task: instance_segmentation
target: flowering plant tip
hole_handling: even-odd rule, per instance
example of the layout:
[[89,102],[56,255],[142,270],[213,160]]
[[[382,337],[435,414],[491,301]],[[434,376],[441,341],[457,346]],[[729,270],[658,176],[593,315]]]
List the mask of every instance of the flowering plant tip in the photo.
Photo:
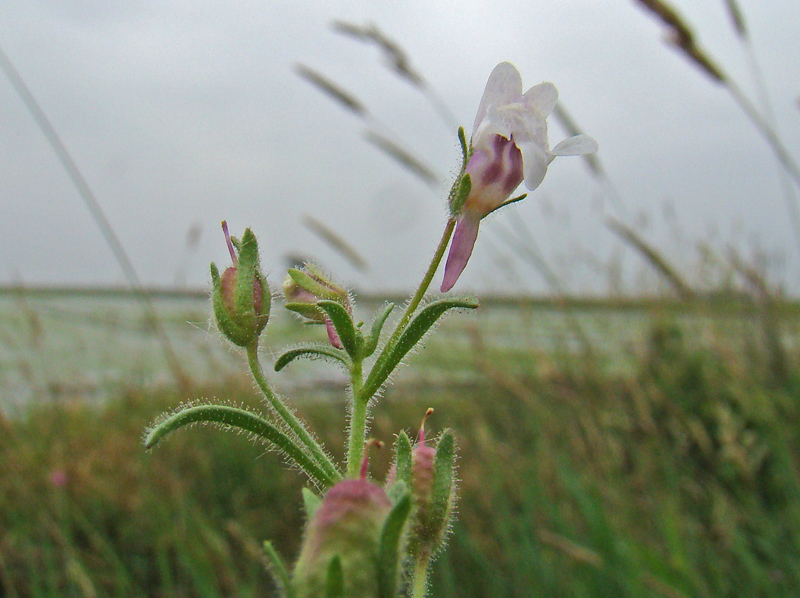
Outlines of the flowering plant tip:
[[490,75],[476,115],[470,145],[471,151],[464,173],[470,177],[470,191],[457,217],[457,223],[447,260],[441,290],[446,293],[453,287],[463,271],[472,253],[481,220],[491,213],[509,203],[512,193],[523,181],[528,190],[535,190],[541,183],[551,162],[558,156],[591,154],[597,151],[597,143],[590,136],[578,135],[564,140],[551,149],[548,140],[547,120],[558,98],[558,92],[552,83],[540,83],[523,94],[521,76],[515,67],[506,61],[496,66]]

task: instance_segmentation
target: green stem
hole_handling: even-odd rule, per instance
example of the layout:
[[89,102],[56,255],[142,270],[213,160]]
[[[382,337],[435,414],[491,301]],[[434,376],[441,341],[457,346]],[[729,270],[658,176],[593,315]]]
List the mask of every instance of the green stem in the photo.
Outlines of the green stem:
[[359,359],[354,361],[351,368],[352,404],[348,434],[347,471],[347,478],[358,478],[360,471],[360,465],[363,458],[364,445],[366,440],[366,428],[367,410],[369,399],[364,400],[361,395],[363,380],[362,361]]
[[427,579],[428,559],[421,559],[416,562],[414,570],[412,590],[412,598],[425,598],[427,591]]
[[[402,315],[395,329],[382,350],[381,355],[387,354],[395,346],[403,332],[410,322],[425,295],[436,272],[442,260],[451,238],[456,224],[456,218],[451,216],[448,220],[438,246],[421,282],[415,293],[411,298]],[[372,397],[365,397],[366,401]]]
[[341,479],[341,474],[335,465],[319,444],[310,434],[303,424],[296,416],[272,390],[262,370],[258,356],[257,344],[253,343],[247,350],[248,362],[254,379],[267,400],[270,406],[306,448],[313,459],[334,481]]
[[[366,423],[368,415],[368,408],[372,395],[364,397],[363,388],[362,362],[354,361],[351,371],[351,377],[353,400],[348,439],[347,476],[353,478],[358,477],[363,456],[366,432]],[[456,221],[455,217],[449,217],[438,246],[423,278],[415,293],[411,298],[404,312],[395,329],[386,344],[381,354],[384,355],[393,348],[408,325],[424,297],[439,266],[452,236]]]
[[448,246],[456,224],[456,217],[449,217],[438,246],[429,266],[416,292],[412,297],[407,306],[389,342],[395,342],[410,321],[414,313],[424,297],[437,270]]

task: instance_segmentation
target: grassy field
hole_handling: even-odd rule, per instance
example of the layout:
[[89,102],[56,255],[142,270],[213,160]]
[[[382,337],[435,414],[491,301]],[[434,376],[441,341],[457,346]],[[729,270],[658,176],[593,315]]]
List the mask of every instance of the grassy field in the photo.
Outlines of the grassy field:
[[[459,438],[460,513],[448,546],[435,565],[433,596],[796,596],[800,590],[800,392],[792,305],[753,310],[640,304],[611,314],[585,304],[551,312],[548,326],[537,325],[542,311],[505,306],[476,318],[451,318],[404,370],[375,411],[374,435],[390,443],[400,427],[413,432],[426,408],[433,406],[432,432],[451,426]],[[0,420],[0,596],[272,596],[273,592],[260,549],[261,541],[271,539],[288,561],[297,553],[302,478],[283,469],[279,457],[239,436],[210,429],[183,431],[149,454],[141,445],[142,432],[157,414],[187,399],[202,397],[257,404],[250,381],[230,367],[184,394],[167,385],[115,384],[106,401],[38,400]],[[343,403],[317,384],[293,387],[296,405],[334,453],[342,444]],[[380,479],[388,469],[389,450],[373,459],[373,473]]]

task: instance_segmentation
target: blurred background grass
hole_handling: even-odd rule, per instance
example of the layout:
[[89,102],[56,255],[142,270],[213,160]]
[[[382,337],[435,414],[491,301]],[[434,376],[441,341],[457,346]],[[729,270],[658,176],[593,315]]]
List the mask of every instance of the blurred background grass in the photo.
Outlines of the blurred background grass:
[[[733,301],[542,304],[487,303],[476,317],[452,317],[399,374],[375,411],[373,435],[389,443],[401,427],[413,432],[427,406],[436,408],[431,431],[454,427],[459,441],[460,500],[453,534],[434,571],[434,596],[795,596],[800,588],[800,475],[799,381],[796,374],[797,305],[772,304],[773,318],[738,298]],[[85,401],[77,394],[38,395],[3,418],[0,445],[0,594],[13,596],[273,596],[260,549],[261,541],[271,539],[288,561],[298,552],[301,477],[283,469],[279,458],[243,437],[215,430],[185,430],[149,454],[140,445],[144,428],[161,412],[198,397],[258,405],[250,382],[233,366],[183,393],[167,382],[105,384],[103,400]],[[336,455],[342,444],[341,382],[335,376],[312,380],[299,375],[292,389],[293,402]],[[320,331],[277,316],[269,344],[315,335]],[[385,450],[372,461],[373,475],[382,480],[392,451]],[[39,327],[39,349],[45,351],[47,326]],[[205,333],[201,344],[219,344]]]

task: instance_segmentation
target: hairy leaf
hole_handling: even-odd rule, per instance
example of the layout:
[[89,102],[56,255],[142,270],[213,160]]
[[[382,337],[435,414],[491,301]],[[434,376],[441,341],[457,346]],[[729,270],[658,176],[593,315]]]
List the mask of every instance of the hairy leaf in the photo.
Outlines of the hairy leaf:
[[448,300],[434,301],[422,309],[403,332],[396,343],[387,345],[380,355],[369,374],[363,388],[362,397],[366,400],[372,397],[380,388],[405,356],[423,337],[445,312],[451,309],[474,309],[478,307],[478,302],[471,300]]
[[153,426],[147,434],[144,443],[147,448],[151,448],[168,434],[184,426],[196,423],[215,423],[223,426],[240,429],[260,438],[279,449],[288,457],[316,483],[324,487],[332,486],[335,480],[316,463],[297,443],[274,425],[259,415],[241,408],[224,405],[207,404],[185,407]]
[[346,352],[326,344],[305,344],[288,350],[283,353],[275,360],[274,367],[275,371],[279,371],[296,359],[303,357],[313,359],[317,358],[332,359],[341,362],[348,371],[351,365],[351,362]]

